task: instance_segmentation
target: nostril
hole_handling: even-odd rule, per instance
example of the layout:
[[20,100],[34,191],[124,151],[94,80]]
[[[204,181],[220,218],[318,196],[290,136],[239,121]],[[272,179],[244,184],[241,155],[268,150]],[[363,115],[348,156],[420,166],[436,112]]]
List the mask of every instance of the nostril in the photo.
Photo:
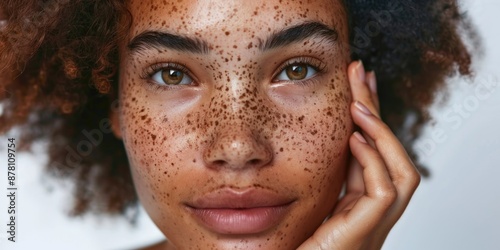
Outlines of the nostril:
[[249,160],[248,163],[251,165],[258,165],[263,161],[259,159],[251,159],[253,160]]
[[225,164],[225,161],[223,160],[217,160],[213,161],[213,164],[216,166],[221,166]]

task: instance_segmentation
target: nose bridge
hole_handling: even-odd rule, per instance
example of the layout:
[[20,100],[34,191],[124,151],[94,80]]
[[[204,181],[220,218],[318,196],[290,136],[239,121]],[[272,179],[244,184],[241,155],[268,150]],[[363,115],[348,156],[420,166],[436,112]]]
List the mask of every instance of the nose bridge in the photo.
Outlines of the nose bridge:
[[238,124],[239,128],[247,125],[255,128],[259,126],[258,120],[262,119],[268,109],[266,106],[265,98],[259,88],[259,84],[249,65],[233,65],[227,67],[217,82],[209,105],[211,114],[210,119],[226,123]]
[[242,65],[237,67],[233,66],[231,70],[229,71],[226,86],[229,88],[231,97],[231,103],[232,113],[234,114],[241,113],[239,114],[250,116],[258,111],[258,105],[263,103],[259,97],[259,85],[250,65]]
[[205,151],[204,154],[205,163],[210,167],[221,168],[241,169],[251,167],[261,167],[266,165],[272,160],[272,149],[264,134],[266,130],[262,121],[264,117],[262,112],[266,110],[264,102],[259,97],[259,93],[255,83],[244,77],[238,77],[235,79],[228,79],[227,83],[215,89],[216,89],[210,103],[210,114],[208,115],[212,121],[208,123],[215,126],[210,130],[212,134],[212,141]]

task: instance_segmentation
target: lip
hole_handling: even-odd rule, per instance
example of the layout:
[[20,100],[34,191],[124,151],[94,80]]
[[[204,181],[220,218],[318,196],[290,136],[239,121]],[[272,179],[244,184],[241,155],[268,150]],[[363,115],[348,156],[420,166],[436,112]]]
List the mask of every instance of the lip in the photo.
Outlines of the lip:
[[269,190],[261,189],[249,189],[242,191],[226,188],[214,191],[195,199],[192,203],[185,204],[195,219],[210,230],[220,234],[254,234],[263,232],[275,226],[281,221],[288,211],[291,204],[295,201],[293,198],[285,197]]

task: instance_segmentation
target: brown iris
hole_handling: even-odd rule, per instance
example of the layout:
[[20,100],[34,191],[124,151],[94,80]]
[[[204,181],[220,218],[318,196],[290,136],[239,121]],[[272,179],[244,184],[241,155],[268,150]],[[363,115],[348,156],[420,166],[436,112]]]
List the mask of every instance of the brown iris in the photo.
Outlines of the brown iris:
[[182,82],[184,78],[184,74],[182,71],[174,69],[166,69],[162,71],[161,77],[165,84],[170,85],[177,85],[181,83]]
[[298,64],[293,64],[287,67],[286,69],[286,73],[287,77],[291,80],[301,80],[305,79],[308,73],[308,67],[306,64],[296,63]]

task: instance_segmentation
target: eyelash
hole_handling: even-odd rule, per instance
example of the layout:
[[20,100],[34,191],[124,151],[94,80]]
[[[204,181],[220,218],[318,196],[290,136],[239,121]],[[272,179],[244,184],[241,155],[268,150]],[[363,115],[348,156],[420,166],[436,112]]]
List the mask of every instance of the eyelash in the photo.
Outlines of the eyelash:
[[286,69],[286,68],[296,64],[304,64],[313,68],[316,72],[313,76],[305,80],[291,81],[292,82],[299,85],[306,86],[312,84],[313,84],[317,81],[316,76],[319,75],[323,74],[326,70],[326,64],[323,63],[319,60],[314,58],[308,57],[298,57],[287,61],[281,65],[273,76],[272,78],[274,83],[285,82],[287,81],[279,81],[274,79],[282,72]]

